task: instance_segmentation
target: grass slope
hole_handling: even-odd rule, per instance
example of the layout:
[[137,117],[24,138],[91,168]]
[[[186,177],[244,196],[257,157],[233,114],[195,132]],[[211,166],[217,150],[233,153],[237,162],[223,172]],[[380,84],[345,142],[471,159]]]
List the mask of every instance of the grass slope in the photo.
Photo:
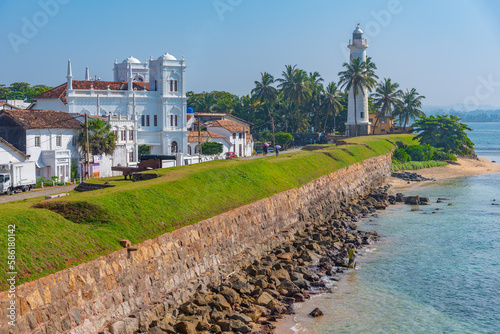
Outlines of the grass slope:
[[[119,177],[95,180],[94,182],[109,182],[117,187],[83,193],[71,192],[70,196],[43,202],[40,198],[0,204],[3,229],[7,235],[7,225],[16,224],[17,271],[20,278],[19,284],[120,249],[118,241],[123,238],[128,239],[134,244],[199,221],[286,190],[299,186],[351,164],[379,155],[391,152],[397,140],[410,144],[414,137],[410,135],[387,135],[355,138],[348,140],[348,145],[337,146],[327,145],[321,150],[288,153],[284,152],[278,157],[273,156],[250,160],[222,160],[187,166],[156,170],[160,177],[152,180],[137,182],[126,181]],[[6,290],[5,270],[0,275],[0,290]],[[3,237],[0,243],[1,249],[7,249],[7,238]]]

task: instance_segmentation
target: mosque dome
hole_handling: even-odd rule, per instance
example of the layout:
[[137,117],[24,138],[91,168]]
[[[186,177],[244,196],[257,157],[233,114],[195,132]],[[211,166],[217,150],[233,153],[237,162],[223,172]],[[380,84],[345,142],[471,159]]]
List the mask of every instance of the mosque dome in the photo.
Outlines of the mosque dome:
[[163,59],[164,60],[178,60],[175,57],[167,52],[166,53],[158,58],[159,60]]
[[131,55],[129,58],[125,59],[122,63],[127,63],[138,64],[142,63],[139,60]]

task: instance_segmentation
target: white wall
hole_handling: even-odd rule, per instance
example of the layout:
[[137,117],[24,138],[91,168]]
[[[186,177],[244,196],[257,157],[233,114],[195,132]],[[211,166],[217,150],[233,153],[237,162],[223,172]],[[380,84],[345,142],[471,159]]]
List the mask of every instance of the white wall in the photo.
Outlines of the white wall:
[[9,147],[4,145],[0,142],[0,164],[5,164],[11,162],[23,162],[25,161],[24,157],[23,157]]

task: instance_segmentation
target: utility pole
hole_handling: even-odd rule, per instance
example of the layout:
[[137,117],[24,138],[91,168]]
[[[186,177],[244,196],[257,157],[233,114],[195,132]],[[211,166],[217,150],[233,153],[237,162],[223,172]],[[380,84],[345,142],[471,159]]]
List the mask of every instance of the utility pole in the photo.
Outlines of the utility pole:
[[201,163],[202,150],[201,143],[201,132],[200,121],[198,118],[197,122],[198,120],[198,136],[199,142],[198,140],[199,144],[199,162]]
[[89,163],[90,159],[89,154],[89,143],[88,124],[88,114],[85,114],[85,175],[84,175],[86,180],[87,179],[89,178]]

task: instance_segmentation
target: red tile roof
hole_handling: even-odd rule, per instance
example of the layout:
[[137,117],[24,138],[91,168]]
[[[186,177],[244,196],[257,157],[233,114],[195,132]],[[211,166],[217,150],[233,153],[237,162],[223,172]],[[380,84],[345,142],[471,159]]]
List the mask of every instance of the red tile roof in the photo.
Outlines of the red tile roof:
[[5,115],[9,117],[26,129],[45,129],[49,128],[70,129],[81,129],[80,122],[72,115],[64,111],[38,110],[0,110],[0,116]]
[[29,157],[29,155],[26,155],[26,154],[15,147],[10,143],[1,137],[0,138],[0,143],[6,146],[12,150],[16,153],[23,157],[24,159],[28,159]]
[[225,136],[209,131],[199,131],[201,132],[195,131],[190,131],[188,134],[188,142],[206,142],[207,135],[208,133],[209,140],[215,138],[225,138]]
[[233,121],[229,120],[218,120],[213,122],[207,127],[221,127],[226,129],[232,132],[249,132],[249,127],[245,126]]
[[[90,90],[92,85],[94,90],[107,90],[109,85],[109,90],[128,90],[128,82],[104,81],[95,81],[77,80],[73,80],[72,83],[73,89]],[[66,104],[67,83],[58,86],[35,97],[32,99],[59,99]],[[133,86],[134,90],[149,90],[149,82],[133,82]]]

